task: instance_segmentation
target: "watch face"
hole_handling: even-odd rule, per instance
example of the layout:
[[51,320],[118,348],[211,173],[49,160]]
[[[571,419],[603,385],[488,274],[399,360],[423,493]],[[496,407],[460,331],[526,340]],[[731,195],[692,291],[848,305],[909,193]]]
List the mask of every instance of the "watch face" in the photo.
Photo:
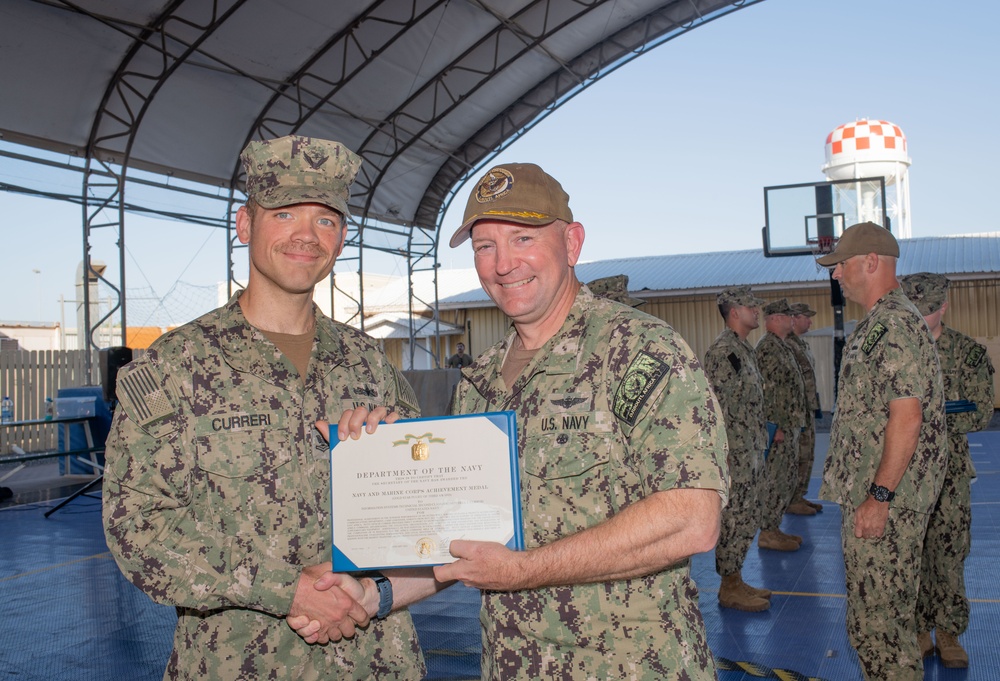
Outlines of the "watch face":
[[882,502],[889,501],[893,495],[886,487],[880,486],[873,483],[870,488],[869,492],[877,501]]

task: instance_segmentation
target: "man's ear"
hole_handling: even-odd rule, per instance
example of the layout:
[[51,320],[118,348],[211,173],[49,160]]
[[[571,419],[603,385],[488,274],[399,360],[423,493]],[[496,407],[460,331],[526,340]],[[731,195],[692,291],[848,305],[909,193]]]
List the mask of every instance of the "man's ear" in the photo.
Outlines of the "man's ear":
[[568,263],[570,267],[574,267],[579,260],[585,238],[585,230],[583,225],[578,222],[567,223],[565,230],[565,234],[568,256]]
[[243,244],[248,244],[250,239],[251,227],[251,220],[245,204],[238,209],[236,216],[236,229],[239,240]]

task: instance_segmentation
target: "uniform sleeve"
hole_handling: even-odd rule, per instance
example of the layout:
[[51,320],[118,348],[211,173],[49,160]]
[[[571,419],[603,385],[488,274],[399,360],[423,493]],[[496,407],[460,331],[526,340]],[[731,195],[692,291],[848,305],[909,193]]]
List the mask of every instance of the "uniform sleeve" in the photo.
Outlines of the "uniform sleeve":
[[[248,540],[218,532],[211,523],[197,517],[194,504],[199,474],[192,444],[183,440],[182,410],[176,394],[170,395],[167,380],[147,363],[138,375],[161,384],[161,404],[121,399],[107,443],[103,499],[103,519],[108,546],[125,576],[156,602],[200,610],[228,607],[253,608],[281,616],[288,612],[300,571],[296,566],[260,555]],[[129,368],[118,379],[119,386],[129,383]]]
[[680,336],[649,337],[638,353],[633,354],[614,394],[613,410],[627,438],[629,454],[649,492],[678,488],[712,489],[718,491],[725,502],[728,496],[727,448],[725,427],[719,405],[698,360]]
[[875,367],[871,374],[875,392],[888,409],[888,403],[896,399],[916,398],[925,403],[928,389],[927,372],[923,359],[926,355],[920,346],[933,342],[925,325],[908,324],[911,320],[909,315],[885,315],[876,322],[862,341],[861,349],[867,363]]
[[958,359],[959,367],[957,374],[959,382],[956,399],[966,399],[975,403],[977,407],[976,411],[953,414],[947,416],[949,434],[962,434],[985,429],[989,424],[993,415],[995,399],[994,390],[994,369],[989,355],[985,347],[970,340],[961,345]]

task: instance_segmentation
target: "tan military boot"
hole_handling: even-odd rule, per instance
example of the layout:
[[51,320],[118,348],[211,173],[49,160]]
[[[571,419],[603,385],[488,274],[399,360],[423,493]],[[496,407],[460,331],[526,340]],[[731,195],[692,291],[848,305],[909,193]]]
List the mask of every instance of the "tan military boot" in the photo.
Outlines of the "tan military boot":
[[770,607],[770,602],[766,599],[751,595],[741,587],[742,581],[741,576],[737,573],[723,577],[719,591],[719,606],[749,612],[758,612],[766,610]]
[[795,542],[796,544],[801,545],[803,540],[802,536],[786,533],[779,529],[775,531],[780,535],[787,539]]
[[947,668],[967,668],[969,662],[967,653],[961,645],[956,636],[940,629],[936,631],[936,639],[938,652],[942,665]]
[[817,511],[802,499],[795,499],[788,507],[785,512],[789,514],[808,516],[816,515]]
[[814,509],[818,512],[822,512],[823,508],[822,504],[817,503],[804,498],[803,499],[804,503],[805,503]]
[[917,640],[920,651],[923,658],[931,657],[934,653],[934,644],[929,631],[923,631],[918,633]]
[[751,595],[765,599],[770,599],[772,595],[771,591],[765,588],[757,588],[746,583],[741,579],[741,588],[742,588]]
[[795,551],[799,549],[799,544],[793,540],[776,531],[772,530],[767,531],[763,530],[759,533],[758,544],[759,548],[783,551]]

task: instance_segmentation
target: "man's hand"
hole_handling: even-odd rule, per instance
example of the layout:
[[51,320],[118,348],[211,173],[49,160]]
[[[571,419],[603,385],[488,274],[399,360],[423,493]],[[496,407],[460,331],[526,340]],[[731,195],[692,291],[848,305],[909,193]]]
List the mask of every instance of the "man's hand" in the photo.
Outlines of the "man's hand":
[[[399,417],[398,412],[389,412],[388,407],[380,406],[370,412],[364,406],[344,411],[339,420],[337,433],[339,441],[344,441],[349,437],[355,440],[360,438],[362,427],[369,434],[375,433],[381,420],[388,424],[394,423]],[[329,442],[329,423],[325,421],[317,421],[316,426],[326,441]]]
[[785,438],[784,432],[781,428],[777,428],[774,436],[773,441],[776,445],[784,442]]
[[[287,623],[308,643],[324,644],[354,635],[357,627],[365,627],[369,621],[369,614],[359,602],[364,596],[364,588],[355,580],[347,574],[331,573],[332,563],[327,563],[305,568],[300,576],[293,601],[286,618]],[[314,588],[314,582],[328,574],[333,576],[325,578],[326,590],[320,591]]]
[[877,501],[869,496],[856,510],[854,529],[854,533],[857,538],[879,538],[883,536],[889,513],[889,504]]
[[464,540],[453,540],[449,547],[451,555],[460,559],[453,563],[433,567],[435,579],[441,582],[461,580],[465,585],[481,589],[512,591],[529,588],[526,578],[524,563],[525,552],[512,551],[500,543]]

